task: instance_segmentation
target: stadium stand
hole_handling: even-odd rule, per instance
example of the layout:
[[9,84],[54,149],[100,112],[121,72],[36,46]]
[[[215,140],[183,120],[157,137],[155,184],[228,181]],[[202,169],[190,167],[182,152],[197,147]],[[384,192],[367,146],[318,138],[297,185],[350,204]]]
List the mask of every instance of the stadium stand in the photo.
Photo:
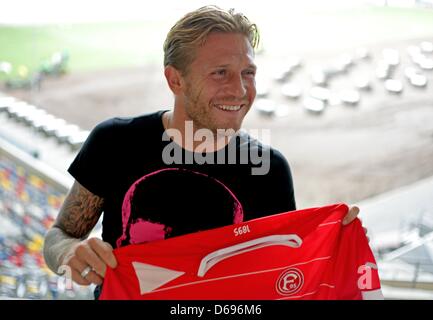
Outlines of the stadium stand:
[[[0,136],[0,223],[1,227],[0,236],[0,299],[91,299],[93,295],[93,287],[83,287],[70,282],[64,277],[60,277],[49,270],[45,264],[42,252],[44,236],[48,229],[53,223],[71,182],[69,178],[63,173],[49,165],[49,161],[40,161],[41,150],[40,145],[25,144],[16,139],[20,132],[9,132],[8,136],[3,130]],[[0,113],[3,113],[2,124],[3,129],[16,130],[9,122],[8,126],[5,121],[14,122],[19,126],[26,126],[31,135],[38,129],[35,125],[42,117],[45,121],[39,132],[46,137],[40,136],[41,141],[47,140],[49,136],[54,137],[60,145],[68,143],[70,137],[69,133],[81,132],[78,127],[69,125],[59,119],[49,117],[44,111],[26,103],[18,101],[9,97],[0,97]],[[82,141],[76,140],[76,145],[70,145],[71,158]],[[55,120],[64,126],[53,127],[50,121]],[[56,150],[52,150],[51,156],[55,156]],[[86,136],[81,133],[84,140]]]
[[[402,48],[377,48],[373,50],[363,47],[358,48],[351,52],[335,55],[316,64],[302,60],[298,57],[288,57],[280,60],[275,72],[257,74],[257,98],[253,108],[261,115],[268,118],[272,117],[287,116],[288,112],[277,112],[275,105],[283,105],[289,110],[301,105],[308,115],[322,115],[333,107],[345,106],[354,107],[362,105],[366,106],[380,95],[394,95],[402,99],[402,92],[408,92],[409,95],[418,94],[420,89],[427,89],[429,81],[432,81],[431,72],[433,68],[433,43],[427,40]],[[281,69],[280,65],[286,66]]]
[[369,226],[370,244],[374,251],[378,264],[384,295],[387,299],[433,299],[433,202],[432,198],[433,182],[433,176],[407,186],[381,194],[361,202],[359,204],[363,211],[362,218],[363,223]]
[[0,112],[4,112],[8,117],[22,123],[40,133],[44,134],[49,137],[51,136],[56,138],[60,144],[66,144],[70,146],[73,151],[78,150],[87,137],[89,131],[81,130],[77,125],[69,124],[63,119],[57,118],[52,115],[47,113],[43,110],[25,102],[19,101],[12,97],[0,97]]

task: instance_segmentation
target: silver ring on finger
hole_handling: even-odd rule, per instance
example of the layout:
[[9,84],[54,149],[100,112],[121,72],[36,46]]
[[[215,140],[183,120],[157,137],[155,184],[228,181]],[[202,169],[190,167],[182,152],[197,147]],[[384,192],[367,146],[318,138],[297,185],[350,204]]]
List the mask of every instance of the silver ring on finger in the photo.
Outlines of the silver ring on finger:
[[80,273],[82,274],[80,274],[82,278],[86,278],[88,274],[92,271],[92,267],[88,266]]

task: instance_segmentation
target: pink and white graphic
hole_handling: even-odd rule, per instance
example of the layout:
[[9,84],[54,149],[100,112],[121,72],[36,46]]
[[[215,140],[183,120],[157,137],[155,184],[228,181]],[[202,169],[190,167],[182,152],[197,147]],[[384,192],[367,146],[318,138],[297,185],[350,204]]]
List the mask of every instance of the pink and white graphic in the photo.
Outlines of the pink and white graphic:
[[122,236],[117,239],[116,246],[120,247],[127,244],[139,244],[168,238],[189,233],[242,222],[244,217],[242,205],[232,191],[220,181],[203,173],[179,168],[166,168],[147,174],[134,182],[125,195],[122,207]]

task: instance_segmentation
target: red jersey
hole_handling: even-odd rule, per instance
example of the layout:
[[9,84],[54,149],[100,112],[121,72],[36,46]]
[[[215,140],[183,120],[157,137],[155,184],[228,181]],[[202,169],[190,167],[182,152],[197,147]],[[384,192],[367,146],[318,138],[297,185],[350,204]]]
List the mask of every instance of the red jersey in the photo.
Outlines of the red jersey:
[[318,208],[314,208],[282,213],[228,226],[158,241],[135,245],[130,245],[113,250],[119,265],[114,269],[107,268],[100,299],[216,299],[240,299],[244,300],[261,299],[350,299],[381,298],[380,283],[376,263],[359,219],[346,226],[342,226],[342,220],[349,210],[345,204],[336,204]]

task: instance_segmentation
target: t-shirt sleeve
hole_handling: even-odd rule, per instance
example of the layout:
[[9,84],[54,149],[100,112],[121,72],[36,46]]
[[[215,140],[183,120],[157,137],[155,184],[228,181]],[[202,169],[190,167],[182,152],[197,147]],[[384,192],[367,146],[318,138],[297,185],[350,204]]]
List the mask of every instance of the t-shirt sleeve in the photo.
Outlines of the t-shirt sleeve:
[[101,197],[106,197],[106,191],[110,181],[110,163],[112,162],[113,158],[111,154],[114,147],[114,119],[109,119],[99,124],[93,129],[74,160],[67,171],[82,185],[91,192]]
[[271,170],[270,174],[272,175],[273,185],[272,191],[276,206],[276,211],[283,212],[296,210],[296,205],[293,181],[291,170],[288,162],[284,156],[278,151],[274,149],[273,151]]

